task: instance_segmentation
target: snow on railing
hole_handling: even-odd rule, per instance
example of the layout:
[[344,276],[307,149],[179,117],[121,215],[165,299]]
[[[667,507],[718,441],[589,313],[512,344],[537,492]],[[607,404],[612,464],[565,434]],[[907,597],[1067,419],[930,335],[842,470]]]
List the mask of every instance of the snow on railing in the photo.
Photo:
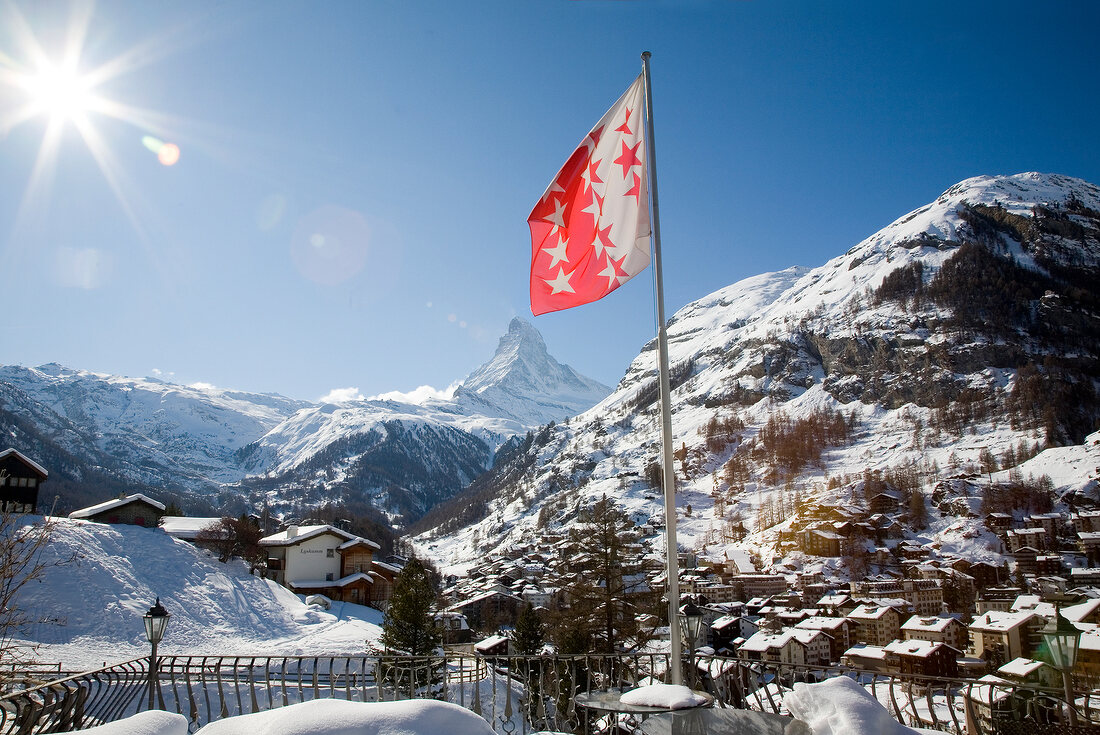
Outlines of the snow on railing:
[[[116,720],[147,709],[150,705],[186,716],[194,729],[211,721],[322,698],[369,702],[428,697],[456,703],[482,716],[499,734],[520,735],[542,730],[595,733],[602,722],[575,705],[577,694],[610,689],[627,689],[663,680],[670,664],[668,654],[602,654],[481,657],[467,654],[419,658],[395,655],[330,656],[158,656],[156,681],[149,683],[148,657],[30,687],[9,681],[0,700],[0,735],[74,731]],[[1036,734],[1048,723],[1063,728],[1068,705],[1059,691],[983,680],[946,679],[860,671],[842,667],[816,667],[696,655],[683,676],[686,684],[714,695],[717,706],[786,714],[782,698],[797,682],[813,682],[844,675],[863,685],[900,723],[959,734],[980,735],[1001,731],[1012,722]],[[1095,697],[1080,691],[1073,705],[1081,723],[1100,723]]]

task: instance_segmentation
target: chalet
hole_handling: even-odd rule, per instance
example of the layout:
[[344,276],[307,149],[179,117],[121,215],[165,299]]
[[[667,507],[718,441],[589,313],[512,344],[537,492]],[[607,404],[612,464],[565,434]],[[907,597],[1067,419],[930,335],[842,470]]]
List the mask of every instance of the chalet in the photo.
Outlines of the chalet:
[[0,451],[0,511],[7,513],[34,513],[37,507],[39,487],[48,478],[48,472],[38,464],[17,450],[10,448]]
[[979,561],[970,564],[967,569],[962,570],[974,579],[974,583],[977,589],[981,589],[1001,583],[1006,575],[1002,567],[985,562]]
[[971,645],[974,655],[999,666],[1013,659],[1029,655],[1032,651],[1034,636],[1045,623],[1044,619],[1032,612],[1001,612],[989,611],[975,618],[969,626]]
[[491,636],[480,641],[473,646],[476,654],[487,657],[506,656],[511,653],[512,645],[510,639],[506,636],[500,634]]
[[997,675],[1009,681],[1022,685],[1038,686],[1050,688],[1061,687],[1063,683],[1060,672],[1054,668],[1048,663],[1021,657],[1012,660],[997,669]]
[[492,629],[504,625],[514,625],[520,611],[527,603],[521,598],[498,589],[494,589],[480,594],[472,598],[448,607],[447,612],[461,613],[465,616],[471,626],[476,629],[488,628]]
[[393,584],[400,570],[383,562],[373,560],[373,555],[380,547],[376,543],[329,525],[293,526],[260,540],[259,544],[268,550],[267,576],[299,594],[322,594],[332,599],[384,609],[392,594]]
[[861,605],[847,615],[847,619],[856,625],[853,635],[855,640],[874,646],[883,646],[897,638],[900,632],[901,616],[897,609],[891,606]]
[[932,617],[914,615],[901,625],[901,630],[904,640],[920,640],[944,643],[959,651],[965,650],[968,643],[968,627],[957,618],[945,616]]
[[837,557],[841,555],[841,543],[843,539],[839,533],[821,528],[815,528],[803,531],[798,534],[798,541],[800,550],[809,555],[824,557]]
[[1088,566],[1096,566],[1100,561],[1100,532],[1094,531],[1082,531],[1077,533],[1078,539],[1078,546],[1080,550],[1086,557]]
[[748,660],[802,665],[806,663],[807,646],[796,637],[787,632],[775,634],[761,631],[756,633],[743,642],[738,649],[738,655]]
[[128,524],[156,528],[165,510],[165,505],[142,494],[134,494],[75,511],[69,514],[69,518],[108,524]]
[[1100,532],[1100,510],[1093,510],[1091,511],[1083,511],[1070,515],[1070,522],[1074,531],[1079,532]]
[[843,617],[836,617],[816,616],[801,621],[794,627],[798,629],[819,630],[829,636],[830,646],[828,663],[838,662],[843,654],[851,645],[851,632],[855,627],[854,623]]
[[1009,553],[1014,552],[1024,547],[1031,547],[1039,551],[1044,551],[1050,547],[1051,537],[1043,526],[1010,530],[1006,532],[1006,541]]
[[902,674],[912,674],[924,676],[953,678],[958,676],[958,659],[960,651],[944,643],[921,640],[907,640],[905,641],[894,641],[883,648],[887,653],[897,657],[897,671]]
[[472,640],[472,634],[465,616],[459,613],[447,612],[433,613],[433,625],[439,634],[444,645],[468,643]]

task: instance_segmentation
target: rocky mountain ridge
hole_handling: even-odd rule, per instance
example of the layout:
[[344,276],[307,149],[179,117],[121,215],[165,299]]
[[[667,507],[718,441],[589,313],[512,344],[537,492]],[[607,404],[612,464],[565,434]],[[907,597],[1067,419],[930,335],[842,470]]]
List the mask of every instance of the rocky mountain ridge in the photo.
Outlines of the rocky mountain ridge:
[[[554,361],[535,328],[519,319],[513,321],[492,359],[469,376],[474,385],[451,400],[434,399],[418,405],[391,400],[358,400],[335,404],[315,404],[283,397],[97,374],[52,364],[34,368],[0,365],[0,430],[7,430],[8,443],[51,466],[62,510],[102,500],[121,492],[167,493],[207,511],[268,507],[275,511],[302,511],[317,503],[346,504],[362,512],[384,513],[392,521],[414,519],[438,501],[456,493],[489,466],[494,449],[512,435],[537,427],[551,410],[558,419],[583,411],[611,390]],[[110,490],[101,498],[96,488]]]

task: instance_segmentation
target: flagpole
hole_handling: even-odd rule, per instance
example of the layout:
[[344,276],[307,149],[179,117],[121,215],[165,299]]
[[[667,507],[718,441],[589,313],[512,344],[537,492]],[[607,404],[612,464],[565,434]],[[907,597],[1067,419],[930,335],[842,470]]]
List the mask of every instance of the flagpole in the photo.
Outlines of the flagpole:
[[647,51],[642,53],[646,111],[647,139],[647,161],[651,202],[651,213],[658,347],[658,366],[662,435],[662,458],[666,535],[667,587],[671,656],[671,684],[682,685],[682,643],[678,617],[679,607],[678,552],[676,528],[675,480],[673,458],[673,442],[670,400],[670,385],[667,336],[665,323],[656,162],[649,61],[651,54]]

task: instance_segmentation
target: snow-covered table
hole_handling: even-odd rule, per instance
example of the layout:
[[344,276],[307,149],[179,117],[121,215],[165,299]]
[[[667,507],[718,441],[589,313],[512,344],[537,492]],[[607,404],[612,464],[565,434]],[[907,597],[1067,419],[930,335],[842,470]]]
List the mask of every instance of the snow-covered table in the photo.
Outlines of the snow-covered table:
[[[606,690],[577,694],[574,699],[579,711],[583,710],[598,717],[612,716],[619,725],[624,725],[630,730],[639,731],[639,727],[649,716],[667,714],[674,711],[683,711],[683,706],[677,707],[662,705],[624,703],[620,700],[624,692],[617,690]],[[688,708],[692,709],[712,707],[715,701],[713,696],[704,692],[691,691],[686,688],[702,702]]]

